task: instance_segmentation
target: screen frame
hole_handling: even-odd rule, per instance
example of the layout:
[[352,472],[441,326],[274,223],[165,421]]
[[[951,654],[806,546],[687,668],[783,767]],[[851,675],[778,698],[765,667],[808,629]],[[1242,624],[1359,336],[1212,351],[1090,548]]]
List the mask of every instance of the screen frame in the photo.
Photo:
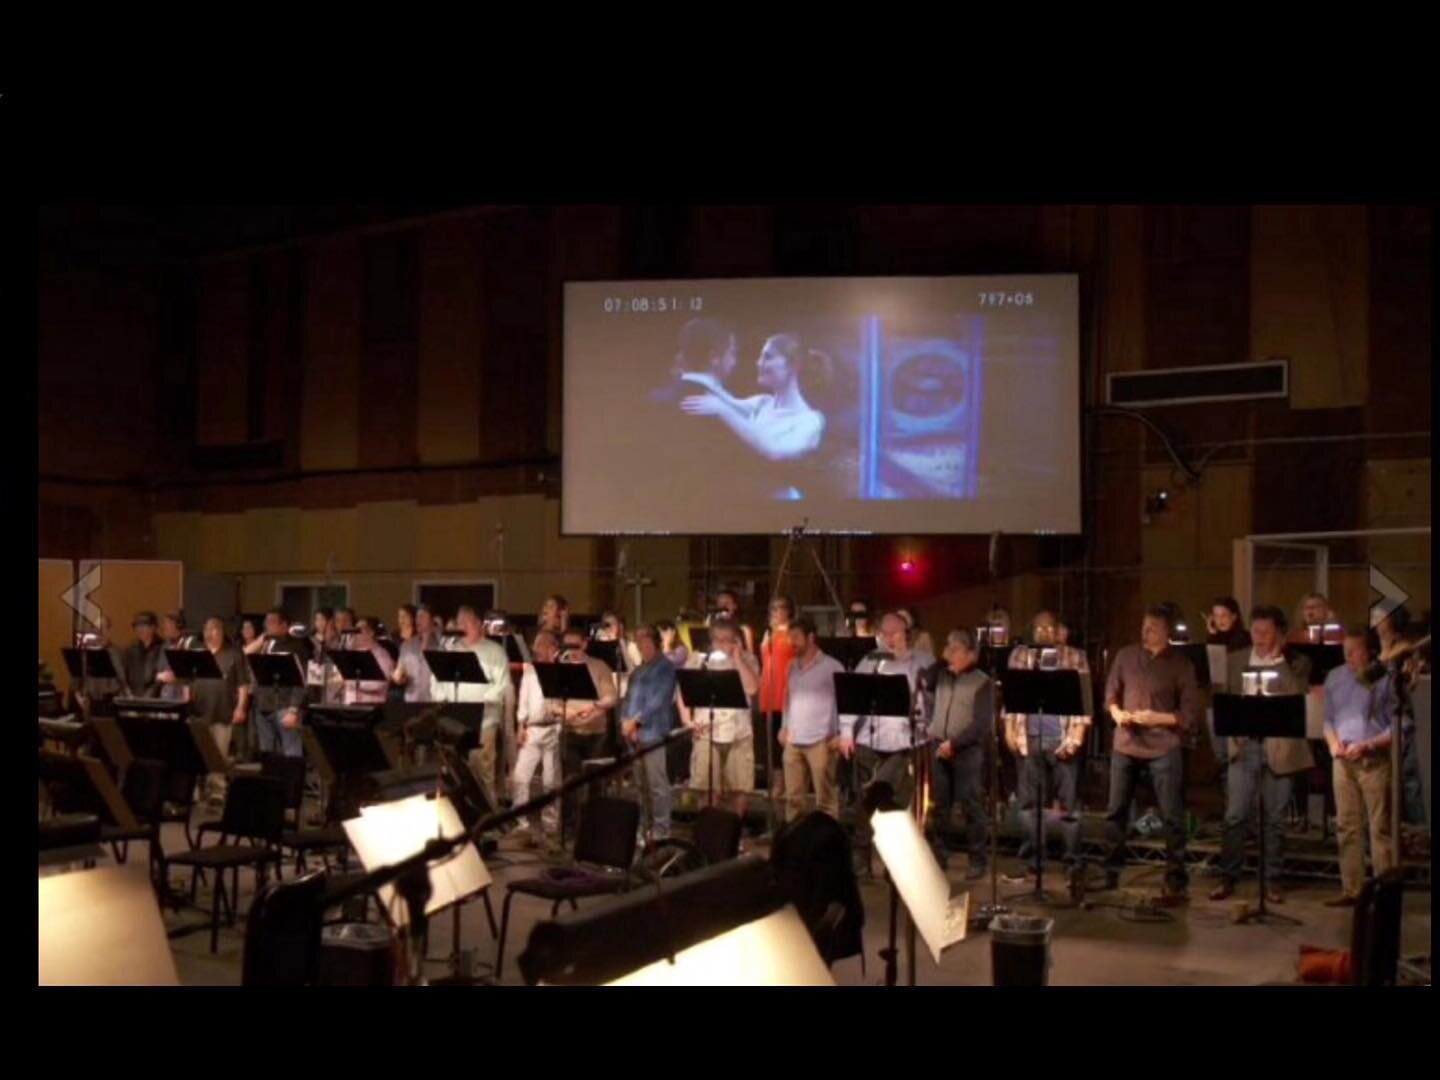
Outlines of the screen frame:
[[[591,539],[673,538],[688,539],[716,536],[755,537],[784,537],[798,534],[833,538],[970,537],[1004,535],[1044,538],[1082,538],[1087,535],[1089,477],[1085,422],[1088,411],[1085,398],[1087,323],[1084,300],[1087,295],[1087,275],[1076,269],[952,274],[884,274],[858,273],[729,275],[723,276],[673,275],[662,278],[642,277],[568,277],[561,279],[560,399],[558,433],[558,468],[559,534],[560,538]],[[1077,439],[1076,458],[1078,514],[1075,532],[1055,529],[958,531],[907,528],[903,530],[832,529],[810,526],[809,514],[794,524],[776,530],[722,531],[575,530],[568,527],[566,512],[567,407],[569,402],[566,374],[567,309],[572,286],[603,286],[660,288],[681,282],[691,285],[719,283],[761,284],[770,282],[871,280],[875,282],[961,280],[983,280],[1001,278],[1073,278],[1076,298],[1074,396]]]

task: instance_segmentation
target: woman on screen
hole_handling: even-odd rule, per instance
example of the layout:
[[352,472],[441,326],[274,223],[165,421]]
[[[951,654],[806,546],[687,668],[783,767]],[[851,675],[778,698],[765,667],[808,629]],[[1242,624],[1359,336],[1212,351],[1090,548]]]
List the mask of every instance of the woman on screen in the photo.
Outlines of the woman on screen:
[[[813,454],[819,448],[825,429],[825,415],[808,403],[801,384],[812,387],[828,381],[833,367],[827,354],[804,348],[797,334],[779,334],[768,338],[757,362],[757,383],[765,393],[738,400],[719,386],[708,386],[709,392],[684,398],[680,407],[690,416],[716,416],[747,446],[769,462],[793,462]],[[776,498],[799,499],[804,495],[790,483],[773,492]],[[688,381],[701,382],[690,375]]]

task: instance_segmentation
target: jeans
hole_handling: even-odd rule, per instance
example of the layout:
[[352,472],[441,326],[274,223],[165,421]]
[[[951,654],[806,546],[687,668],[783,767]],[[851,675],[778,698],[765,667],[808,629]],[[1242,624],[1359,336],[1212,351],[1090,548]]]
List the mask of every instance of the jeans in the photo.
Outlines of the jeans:
[[273,753],[278,751],[287,757],[303,757],[303,742],[300,727],[289,728],[283,727],[282,720],[288,710],[283,707],[272,712],[263,712],[258,710],[254,713],[256,746],[260,753]]
[[[562,735],[562,773],[565,779],[581,774],[584,760],[607,757],[613,754],[613,748],[608,731],[583,735],[568,731]],[[562,822],[566,838],[574,836],[578,821],[578,802],[575,791],[566,794],[562,800]],[[593,798],[601,793],[601,784],[598,780],[587,787],[587,798]]]
[[1240,752],[1229,766],[1227,777],[1227,806],[1219,867],[1224,877],[1232,882],[1242,875],[1245,839],[1255,815],[1257,794],[1264,800],[1264,819],[1261,825],[1264,831],[1265,874],[1268,883],[1279,881],[1283,866],[1284,821],[1292,791],[1293,777],[1274,775],[1264,760],[1263,746],[1257,740],[1247,739],[1240,746]]
[[1167,853],[1166,883],[1173,890],[1183,890],[1189,881],[1185,861],[1186,839],[1182,778],[1182,752],[1178,747],[1161,757],[1152,759],[1135,758],[1117,751],[1112,752],[1110,762],[1110,796],[1106,816],[1106,870],[1115,874],[1124,866],[1130,809],[1139,775],[1148,770],[1158,800],[1164,825]]
[[958,802],[966,819],[969,859],[971,867],[984,866],[988,861],[988,841],[989,819],[985,804],[985,747],[977,745],[959,751],[947,760],[936,755],[933,760],[932,774],[933,784],[932,845],[943,866],[946,854],[953,853],[949,826],[953,808]]
[[856,746],[854,752],[856,796],[858,804],[855,826],[855,843],[857,850],[868,852],[873,834],[869,816],[864,809],[864,789],[873,782],[889,783],[894,792],[893,804],[897,807],[909,807],[913,796],[913,785],[910,768],[911,751],[880,753],[866,746]]
[[664,840],[670,836],[672,790],[663,754],[652,752],[634,762],[635,783],[641,790],[643,800],[648,790],[648,810],[651,821],[651,834],[654,840]]
[[1022,807],[1021,820],[1024,827],[1025,845],[1030,850],[1021,852],[1022,857],[1034,858],[1034,840],[1036,832],[1035,807],[1038,786],[1042,797],[1040,812],[1042,817],[1052,798],[1057,798],[1063,808],[1060,823],[1066,864],[1075,865],[1081,863],[1080,838],[1081,825],[1077,806],[1078,762],[1074,757],[1064,761],[1058,760],[1052,750],[1039,755],[1033,753],[1021,758],[1017,793]]

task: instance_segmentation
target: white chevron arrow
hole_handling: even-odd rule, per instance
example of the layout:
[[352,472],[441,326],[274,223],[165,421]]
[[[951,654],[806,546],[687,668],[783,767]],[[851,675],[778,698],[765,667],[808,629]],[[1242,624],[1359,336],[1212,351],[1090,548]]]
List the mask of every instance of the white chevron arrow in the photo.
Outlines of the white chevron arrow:
[[97,564],[72,586],[62,594],[62,600],[80,615],[92,627],[97,630],[101,628],[102,610],[89,597],[101,584],[101,564]]
[[1370,607],[1370,624],[1372,628],[1376,626],[1407,600],[1410,595],[1372,564],[1369,569],[1369,582],[1371,589],[1380,594],[1381,600]]

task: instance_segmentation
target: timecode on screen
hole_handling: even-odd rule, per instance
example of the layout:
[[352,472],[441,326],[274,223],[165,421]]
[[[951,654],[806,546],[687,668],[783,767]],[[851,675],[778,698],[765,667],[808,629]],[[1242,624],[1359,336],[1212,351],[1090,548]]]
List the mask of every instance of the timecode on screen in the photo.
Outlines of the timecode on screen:
[[703,311],[703,297],[694,297],[659,296],[661,297],[606,297],[603,302],[603,309],[607,314],[626,313],[662,314],[685,311],[693,313]]
[[980,307],[1026,306],[1032,306],[1034,302],[1034,294],[1029,292],[1016,292],[1012,293],[1000,292],[978,292]]

